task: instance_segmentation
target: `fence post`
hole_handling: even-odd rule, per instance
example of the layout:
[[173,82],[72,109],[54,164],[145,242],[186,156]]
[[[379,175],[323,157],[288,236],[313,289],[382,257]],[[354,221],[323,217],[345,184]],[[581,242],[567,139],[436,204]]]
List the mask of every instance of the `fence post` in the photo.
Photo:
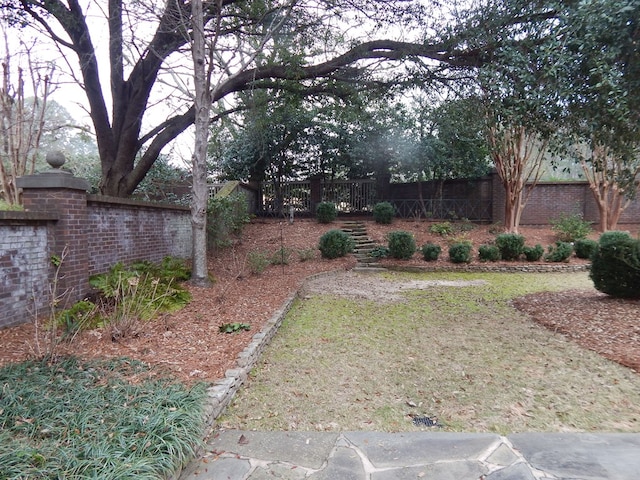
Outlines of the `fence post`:
[[87,197],[86,192],[89,188],[88,182],[61,169],[65,161],[64,155],[60,152],[49,152],[46,159],[52,169],[39,174],[24,176],[17,179],[17,186],[22,188],[22,196],[25,210],[30,211],[56,214],[58,219],[54,224],[54,243],[50,248],[50,256],[65,257],[60,268],[58,280],[58,288],[56,294],[60,296],[60,306],[64,309],[66,303],[72,303],[82,298],[88,291],[88,256],[86,223],[87,225]]

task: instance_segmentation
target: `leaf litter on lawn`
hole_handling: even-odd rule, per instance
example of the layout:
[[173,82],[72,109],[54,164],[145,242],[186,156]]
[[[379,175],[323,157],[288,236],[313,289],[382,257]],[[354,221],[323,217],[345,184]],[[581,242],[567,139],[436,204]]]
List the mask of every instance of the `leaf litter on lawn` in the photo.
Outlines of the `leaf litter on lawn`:
[[[221,427],[266,430],[343,430],[414,431],[434,428],[444,431],[512,432],[523,431],[640,431],[640,375],[577,345],[535,323],[511,305],[513,298],[533,292],[592,288],[586,273],[558,274],[405,274],[361,275],[346,273],[350,280],[341,279],[333,289],[330,277],[321,288],[308,289],[289,314],[247,383],[219,422]],[[389,303],[350,295],[348,285],[358,281],[357,292],[367,285],[384,301],[384,292],[401,295]],[[415,416],[435,419],[439,426],[428,427],[412,424]],[[440,285],[436,281],[459,282]]]

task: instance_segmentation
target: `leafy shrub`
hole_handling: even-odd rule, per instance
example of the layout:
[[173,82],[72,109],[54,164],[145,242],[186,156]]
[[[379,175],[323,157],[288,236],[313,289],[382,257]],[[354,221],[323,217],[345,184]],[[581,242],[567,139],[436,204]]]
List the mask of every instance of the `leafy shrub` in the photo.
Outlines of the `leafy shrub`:
[[421,248],[423,259],[426,261],[435,261],[438,259],[442,249],[439,245],[431,243],[426,243]]
[[391,224],[395,215],[395,210],[392,204],[388,202],[380,202],[375,204],[373,210],[373,216],[376,223],[383,224]]
[[290,261],[291,251],[285,247],[281,247],[273,253],[270,257],[270,263],[274,265],[288,265]]
[[510,233],[506,233],[497,235],[495,242],[500,252],[501,258],[508,261],[517,260],[524,251],[525,240],[522,235]]
[[250,217],[247,200],[244,194],[240,193],[231,195],[213,198],[209,200],[207,210],[207,243],[210,248],[224,248],[231,245],[233,236],[238,237],[242,232],[243,226],[250,222]]
[[385,246],[375,246],[368,254],[368,256],[374,258],[385,258],[389,256],[389,248]]
[[307,248],[305,249],[301,249],[297,250],[297,252],[298,258],[300,262],[303,262],[311,260],[315,258],[315,249],[311,248]]
[[594,240],[582,238],[575,241],[574,245],[574,249],[577,257],[583,259],[587,259],[591,257],[598,247],[598,242]]
[[414,237],[411,233],[404,231],[393,231],[387,235],[389,254],[390,257],[397,259],[410,259],[416,251],[416,245]]
[[257,251],[250,251],[247,255],[247,263],[249,270],[252,274],[260,274],[264,272],[271,262],[268,255],[263,252]]
[[245,323],[235,322],[233,323],[224,323],[219,326],[219,332],[227,334],[236,333],[243,331],[248,331],[251,329],[251,325]]
[[591,258],[592,262],[590,272],[590,277],[596,289],[611,296],[623,298],[640,298],[640,240],[631,238],[627,233],[613,231],[602,234],[598,243],[598,247]]
[[481,245],[478,250],[479,258],[482,261],[498,261],[501,257],[499,248],[495,245],[488,244],[486,245]]
[[429,228],[429,232],[433,234],[437,234],[443,236],[450,235],[454,233],[454,228],[452,223],[447,221],[448,222],[440,222],[432,224]]
[[456,263],[467,263],[471,262],[471,256],[472,244],[468,242],[459,242],[453,244],[449,246],[449,258],[451,262]]
[[66,336],[75,334],[75,333],[84,329],[97,326],[97,318],[96,320],[97,307],[93,302],[86,300],[81,301],[77,302],[70,308],[56,313],[56,321],[63,329]]
[[561,262],[565,261],[569,259],[573,252],[573,246],[567,242],[557,241],[554,246],[549,246],[547,254],[545,256],[545,260],[551,262]]
[[352,252],[354,248],[354,242],[350,235],[341,230],[335,229],[334,230],[330,230],[321,236],[318,247],[321,252],[322,257],[325,258],[332,259],[345,256],[348,253]]
[[536,244],[534,247],[526,246],[522,249],[525,256],[526,260],[532,262],[540,260],[544,254],[544,248],[540,244]]
[[551,221],[552,226],[552,230],[556,232],[558,240],[564,242],[575,242],[576,240],[586,238],[591,232],[591,222],[584,221],[582,214],[572,214],[570,215],[564,214]]
[[317,205],[316,210],[316,217],[319,223],[328,224],[335,220],[337,216],[337,212],[335,204],[330,202],[322,202]]

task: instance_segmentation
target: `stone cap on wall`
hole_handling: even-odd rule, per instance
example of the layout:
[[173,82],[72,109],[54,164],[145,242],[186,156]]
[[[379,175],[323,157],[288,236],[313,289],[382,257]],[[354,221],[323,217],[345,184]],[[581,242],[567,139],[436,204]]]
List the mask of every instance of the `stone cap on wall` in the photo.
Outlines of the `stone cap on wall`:
[[19,188],[28,189],[69,189],[86,191],[91,188],[87,180],[72,175],[71,173],[60,170],[52,170],[40,174],[24,176],[16,179],[16,184]]

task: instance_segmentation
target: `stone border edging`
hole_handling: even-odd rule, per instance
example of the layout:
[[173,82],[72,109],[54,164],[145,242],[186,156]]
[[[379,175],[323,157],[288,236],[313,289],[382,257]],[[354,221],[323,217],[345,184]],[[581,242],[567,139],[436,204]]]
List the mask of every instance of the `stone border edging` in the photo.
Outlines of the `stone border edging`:
[[569,273],[576,272],[589,271],[591,264],[568,265],[570,264],[515,264],[511,265],[471,264],[466,265],[436,266],[398,265],[400,264],[386,265],[381,266],[390,271],[394,271],[414,273],[429,272],[455,272],[510,273],[560,273],[564,272]]

